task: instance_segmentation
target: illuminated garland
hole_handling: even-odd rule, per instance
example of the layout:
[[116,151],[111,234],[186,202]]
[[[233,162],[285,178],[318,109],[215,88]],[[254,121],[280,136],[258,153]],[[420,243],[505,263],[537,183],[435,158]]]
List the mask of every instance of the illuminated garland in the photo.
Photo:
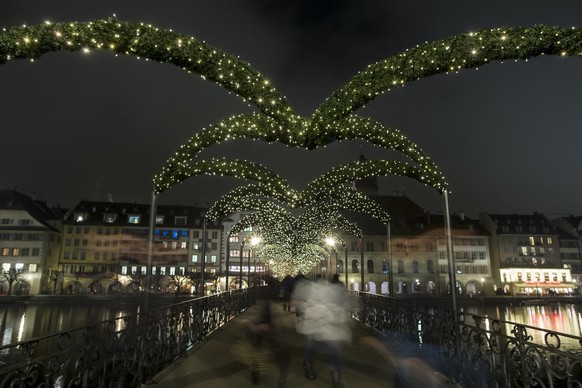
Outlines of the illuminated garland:
[[[282,271],[288,273],[299,271],[306,272],[313,268],[321,259],[320,255],[314,255],[312,251],[317,246],[323,247],[326,238],[332,237],[341,243],[346,244],[332,230],[341,229],[357,236],[361,236],[362,232],[355,224],[349,221],[335,210],[328,203],[324,202],[308,209],[299,217],[295,218],[287,211],[274,207],[247,215],[233,225],[227,235],[236,234],[252,226],[253,231],[252,236],[261,236],[261,246],[257,248],[257,252],[263,260],[271,262],[271,266],[277,267]],[[247,237],[243,243],[243,245],[251,238]]]
[[369,65],[331,95],[315,112],[311,120],[312,126],[317,126],[318,130],[309,134],[319,139],[326,131],[330,130],[330,125],[362,107],[381,94],[395,87],[433,75],[458,71],[462,69],[478,68],[494,61],[513,59],[522,60],[543,55],[573,56],[582,54],[582,31],[574,28],[539,25],[531,27],[506,27],[481,30],[458,35],[432,42],[427,42],[378,62]]
[[334,168],[310,183],[304,191],[303,196],[307,202],[311,197],[317,197],[329,190],[329,187],[334,187],[363,178],[392,175],[412,178],[420,182],[441,192],[446,188],[446,183],[442,176],[432,176],[416,166],[411,166],[405,163],[396,161],[378,160],[371,160],[367,161],[357,161]]
[[[41,25],[13,27],[0,34],[0,63],[22,58],[35,59],[46,53],[63,50],[88,52],[92,49],[100,49],[173,64],[218,84],[242,97],[246,101],[256,106],[266,115],[273,118],[288,134],[289,144],[312,149],[339,138],[337,129],[349,124],[337,125],[356,110],[391,88],[432,75],[482,66],[497,60],[514,59],[525,59],[541,55],[580,55],[582,51],[582,34],[579,30],[561,27],[545,26],[488,29],[459,35],[433,42],[422,44],[369,66],[332,94],[314,113],[310,120],[306,120],[295,113],[283,97],[271,86],[269,81],[247,63],[231,55],[209,46],[193,37],[148,25],[128,22],[111,18],[86,22],[46,23]],[[257,133],[255,137],[267,141],[281,141],[284,137]],[[155,190],[163,190],[171,186],[171,181],[155,183]],[[441,174],[436,170],[425,170],[425,174]]]
[[266,115],[276,118],[279,122],[293,125],[296,115],[283,96],[271,85],[270,81],[245,62],[236,57],[211,46],[193,37],[156,27],[149,24],[122,21],[112,17],[88,22],[62,22],[9,28],[0,35],[0,64],[17,59],[29,59],[34,60],[46,53],[64,50],[69,51],[80,51],[87,53],[94,49],[110,51],[117,54],[123,54],[178,66],[188,72],[199,74],[202,78],[218,84],[241,97],[247,102],[256,106]]
[[443,176],[436,166],[421,150],[418,146],[406,138],[400,131],[383,126],[382,124],[370,119],[353,116],[340,120],[333,126],[334,131],[329,132],[327,136],[320,139],[317,144],[304,144],[305,137],[297,137],[298,133],[278,124],[271,118],[258,114],[252,114],[232,117],[206,128],[196,134],[180,147],[173,157],[168,160],[162,170],[154,179],[154,185],[158,194],[176,183],[173,177],[175,171],[180,169],[205,148],[227,141],[238,139],[246,139],[261,140],[269,143],[278,142],[289,146],[309,149],[327,145],[334,141],[363,140],[381,147],[398,151],[423,167],[427,174],[436,176],[444,182]]
[[174,171],[171,182],[166,182],[170,187],[177,183],[181,182],[192,176],[203,175],[230,176],[242,179],[247,179],[263,183],[268,186],[270,185],[274,187],[287,184],[277,174],[259,164],[243,160],[214,159],[204,160],[196,162],[191,165],[183,165],[178,169]]
[[[356,189],[338,184],[328,187],[324,190],[318,190],[322,185],[318,184],[311,188],[307,199],[303,194],[295,191],[286,186],[284,181],[281,177],[277,184],[253,184],[236,188],[222,197],[209,208],[206,214],[207,220],[217,220],[222,217],[245,210],[259,210],[253,206],[266,206],[262,203],[266,198],[279,201],[285,206],[292,208],[304,208],[313,206],[320,201],[325,201],[327,206],[332,206],[334,210],[348,210],[365,213],[385,223],[391,217],[382,206]],[[326,182],[334,182],[331,177]],[[258,199],[262,201],[253,202]]]

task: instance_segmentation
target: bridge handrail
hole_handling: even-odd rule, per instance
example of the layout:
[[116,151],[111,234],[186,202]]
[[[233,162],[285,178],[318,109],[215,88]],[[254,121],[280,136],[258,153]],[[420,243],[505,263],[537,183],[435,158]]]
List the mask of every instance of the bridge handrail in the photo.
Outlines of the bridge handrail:
[[[387,341],[393,341],[400,345],[404,343],[411,345],[426,359],[430,360],[437,369],[468,387],[520,387],[537,386],[541,387],[568,386],[582,386],[582,337],[512,322],[471,314],[460,313],[454,314],[452,310],[423,305],[403,298],[395,298],[374,294],[353,292],[351,296],[355,298],[353,317],[386,336]],[[577,342],[581,347],[580,352],[562,349],[562,345],[566,339]],[[534,341],[534,337],[544,339],[540,341]],[[467,320],[467,316],[471,317],[472,323]]]
[[257,295],[252,289],[230,291],[180,302],[141,313],[119,317],[84,327],[18,342],[0,347],[0,387],[25,386],[66,387],[72,386],[89,387],[119,386],[136,387],[150,379],[176,359],[182,356],[216,330],[255,303]]

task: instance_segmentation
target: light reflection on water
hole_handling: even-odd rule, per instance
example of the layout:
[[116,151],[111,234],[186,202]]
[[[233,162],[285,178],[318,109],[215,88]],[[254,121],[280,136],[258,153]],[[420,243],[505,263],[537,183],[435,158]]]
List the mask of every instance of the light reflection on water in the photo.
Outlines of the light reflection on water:
[[[544,337],[546,332],[541,330],[548,330],[580,337],[582,336],[582,305],[555,303],[557,304],[539,305],[507,306],[487,307],[466,307],[459,309],[467,314],[474,314],[539,328],[540,330],[528,329],[527,334],[533,337],[532,342],[540,344],[544,344]],[[578,353],[582,352],[581,346],[576,339],[560,336],[561,345],[560,349]],[[511,336],[512,324],[505,324],[505,333]],[[548,344],[556,344],[555,340],[548,338]],[[465,322],[472,322],[469,316],[466,316]],[[487,323],[486,329],[490,329]]]
[[[67,304],[52,304],[42,303],[40,304],[0,304],[0,316],[1,346],[29,339],[83,327],[107,320],[138,312],[136,306],[109,306],[101,304],[92,305],[82,304],[77,305]],[[120,320],[116,325],[116,329],[123,329],[124,321]]]

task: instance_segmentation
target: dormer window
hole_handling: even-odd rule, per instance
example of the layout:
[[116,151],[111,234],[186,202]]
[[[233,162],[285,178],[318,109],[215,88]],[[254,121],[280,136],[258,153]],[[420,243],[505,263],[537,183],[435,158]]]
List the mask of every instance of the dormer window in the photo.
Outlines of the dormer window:
[[113,223],[115,222],[117,218],[117,214],[113,213],[105,213],[103,219],[104,223]]
[[130,215],[129,214],[128,223],[133,224],[139,224],[140,222],[140,218],[142,218],[138,215]]
[[87,213],[75,213],[75,222],[79,223],[84,222],[87,220]]
[[187,221],[187,217],[181,216],[176,216],[175,219],[175,225],[184,226],[185,226]]
[[163,224],[164,220],[164,216],[158,215],[157,215],[155,219],[155,223],[158,225]]

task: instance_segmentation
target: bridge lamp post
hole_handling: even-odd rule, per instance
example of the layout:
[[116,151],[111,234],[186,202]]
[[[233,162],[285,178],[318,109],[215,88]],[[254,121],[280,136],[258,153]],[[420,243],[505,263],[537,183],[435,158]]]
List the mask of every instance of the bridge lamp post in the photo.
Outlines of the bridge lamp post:
[[[328,274],[327,276],[329,281],[330,274],[329,273],[331,269],[331,259],[332,251],[334,248],[336,240],[332,237],[327,237],[325,240],[326,244],[330,247],[330,254],[328,258],[327,270]],[[336,263],[337,265],[337,261],[336,259]]]

